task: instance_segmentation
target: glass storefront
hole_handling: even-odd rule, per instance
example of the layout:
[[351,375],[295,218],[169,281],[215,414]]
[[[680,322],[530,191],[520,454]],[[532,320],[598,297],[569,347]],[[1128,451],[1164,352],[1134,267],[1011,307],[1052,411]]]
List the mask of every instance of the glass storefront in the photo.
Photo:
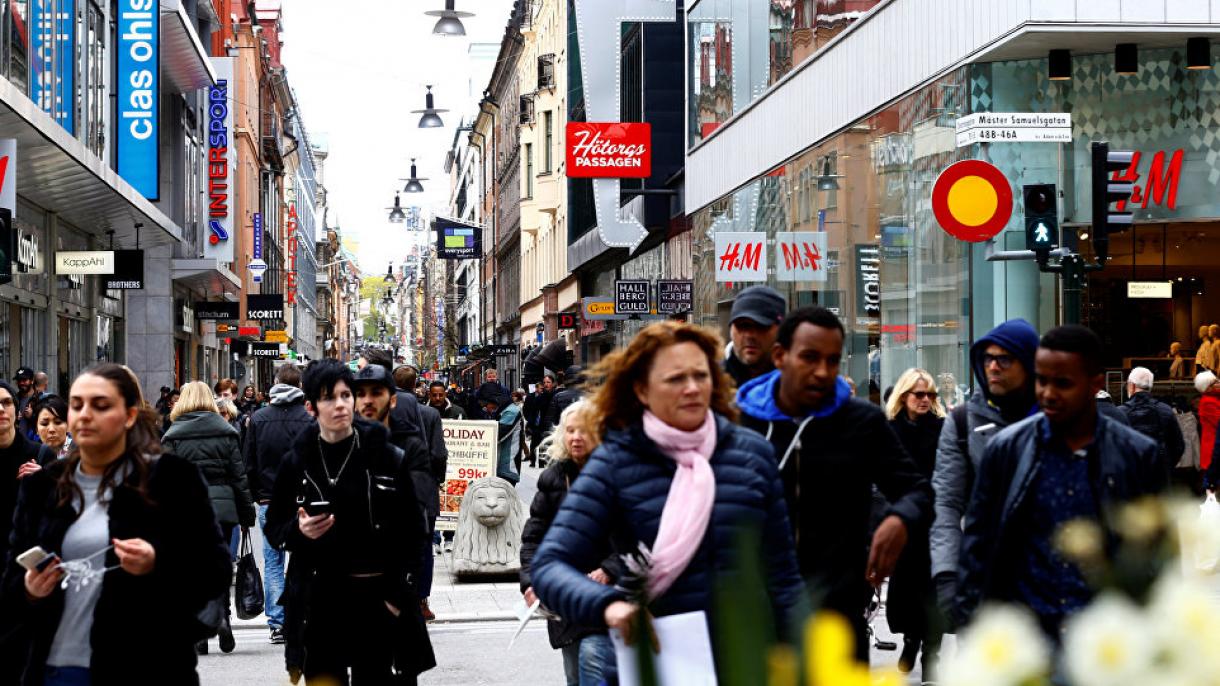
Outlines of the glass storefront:
[[[1003,320],[1022,316],[1042,332],[1060,322],[1063,315],[1057,276],[1039,272],[1035,262],[990,262],[985,245],[962,244],[939,228],[931,209],[931,187],[944,168],[961,159],[984,159],[998,166],[1014,186],[1013,218],[995,240],[996,249],[1025,249],[1021,186],[1052,182],[1060,189],[1063,238],[1092,261],[1090,142],[1107,139],[1112,149],[1138,152],[1131,169],[1116,175],[1135,184],[1135,228],[1112,238],[1106,270],[1090,274],[1080,319],[1102,336],[1107,346],[1106,366],[1116,372],[1142,363],[1165,375],[1170,344],[1179,341],[1192,361],[1198,326],[1220,322],[1220,300],[1208,298],[1208,287],[1220,288],[1220,140],[1215,132],[1220,110],[1220,79],[1214,71],[1187,71],[1182,50],[1142,50],[1138,75],[1114,75],[1111,55],[1075,56],[1072,81],[1049,82],[1045,59],[968,65],[864,118],[692,215],[696,321],[725,330],[733,296],[751,283],[717,282],[716,233],[764,232],[769,265],[765,282],[785,294],[791,307],[817,303],[838,313],[848,332],[843,371],[874,399],[908,367],[921,366],[936,376],[949,403],[957,401],[972,384],[967,361],[969,343]],[[1072,144],[994,143],[956,147],[955,120],[966,113],[985,112],[1071,112],[1074,138]],[[783,282],[777,276],[778,232],[824,232],[824,282]],[[1134,297],[1131,282],[1171,284],[1158,298]]]
[[[1184,49],[1140,50],[1139,73],[1132,75],[1114,74],[1112,55],[1074,56],[1071,81],[1049,82],[1045,60],[1016,61],[977,65],[971,68],[971,106],[974,111],[1019,112],[1071,112],[1074,138],[1072,145],[990,144],[986,154],[1018,187],[1030,183],[1056,183],[1062,190],[1064,239],[1079,241],[1081,252],[1093,260],[1095,255],[1091,222],[1091,140],[1107,140],[1112,150],[1133,150],[1137,155],[1130,168],[1115,175],[1136,185],[1135,195],[1125,209],[1134,213],[1135,227],[1111,238],[1106,269],[1090,275],[1080,320],[1101,334],[1106,344],[1106,367],[1116,371],[1142,364],[1167,377],[1170,343],[1181,342],[1186,356],[1192,362],[1198,326],[1220,321],[1220,302],[1206,296],[1220,283],[1220,200],[1215,193],[1220,177],[1220,136],[1216,135],[1217,113],[1220,109],[1220,80],[1214,70],[1187,70]],[[1128,289],[1132,282],[1171,284],[1150,299]],[[1054,291],[1031,288],[1027,281],[1010,279],[999,287],[1046,295]],[[1019,207],[1009,228],[1009,243],[1024,243]]]
[[[784,293],[791,307],[818,304],[838,313],[848,331],[843,372],[854,379],[861,394],[876,399],[908,367],[921,365],[937,376],[946,392],[968,382],[966,354],[971,335],[969,249],[939,229],[930,209],[931,186],[942,169],[965,156],[968,150],[955,148],[954,123],[968,76],[964,68],[897,102],[794,157],[765,176],[693,215],[693,258],[697,275],[695,321],[724,329],[735,293],[753,283],[716,283],[716,232],[765,232],[769,266],[766,283]],[[824,282],[780,282],[777,272],[776,234],[780,232],[825,232],[827,250],[823,255]]]
[[689,143],[693,147],[732,116],[763,95],[766,90],[823,47],[881,0],[700,0],[691,4],[688,13],[688,107]]

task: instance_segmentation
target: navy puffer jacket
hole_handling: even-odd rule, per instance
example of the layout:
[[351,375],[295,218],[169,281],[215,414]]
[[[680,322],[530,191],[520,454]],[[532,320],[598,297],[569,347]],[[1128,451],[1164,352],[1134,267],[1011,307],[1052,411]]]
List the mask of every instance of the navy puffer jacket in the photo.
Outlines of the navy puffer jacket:
[[[604,626],[604,609],[613,601],[623,599],[622,591],[590,581],[582,570],[594,569],[610,552],[635,552],[640,542],[653,546],[676,466],[643,431],[641,422],[626,429],[610,431],[572,486],[532,562],[532,581],[536,592],[545,605],[569,621],[586,626]],[[649,607],[656,616],[712,610],[716,576],[733,572],[739,528],[748,526],[760,534],[767,591],[782,636],[805,592],[797,566],[782,485],[771,445],[759,435],[716,416],[717,445],[711,461],[716,483],[715,503],[708,529],[697,553],[670,589]]]

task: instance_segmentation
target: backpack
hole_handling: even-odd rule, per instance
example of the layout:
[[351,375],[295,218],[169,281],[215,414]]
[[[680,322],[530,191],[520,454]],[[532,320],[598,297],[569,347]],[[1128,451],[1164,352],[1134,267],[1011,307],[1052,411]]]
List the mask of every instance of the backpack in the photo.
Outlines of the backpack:
[[967,493],[973,489],[974,472],[973,460],[969,452],[968,403],[962,403],[952,409],[950,415],[955,427],[959,452],[966,457],[966,473]]

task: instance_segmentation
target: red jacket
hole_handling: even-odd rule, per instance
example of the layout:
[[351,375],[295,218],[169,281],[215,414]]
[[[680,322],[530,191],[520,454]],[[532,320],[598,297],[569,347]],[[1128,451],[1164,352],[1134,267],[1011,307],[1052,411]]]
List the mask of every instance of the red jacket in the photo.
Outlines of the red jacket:
[[1214,390],[1209,390],[1201,396],[1199,407],[1199,416],[1201,428],[1200,447],[1200,470],[1206,470],[1210,464],[1216,436],[1217,425],[1220,424],[1220,391]]

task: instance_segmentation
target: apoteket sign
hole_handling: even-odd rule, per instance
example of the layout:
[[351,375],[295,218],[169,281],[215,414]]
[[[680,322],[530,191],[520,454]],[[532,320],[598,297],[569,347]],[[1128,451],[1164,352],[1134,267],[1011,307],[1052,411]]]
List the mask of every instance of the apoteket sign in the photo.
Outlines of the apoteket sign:
[[567,143],[566,147],[567,175],[571,178],[648,178],[651,174],[651,125],[647,123],[594,123],[574,122],[568,124],[566,130]]

